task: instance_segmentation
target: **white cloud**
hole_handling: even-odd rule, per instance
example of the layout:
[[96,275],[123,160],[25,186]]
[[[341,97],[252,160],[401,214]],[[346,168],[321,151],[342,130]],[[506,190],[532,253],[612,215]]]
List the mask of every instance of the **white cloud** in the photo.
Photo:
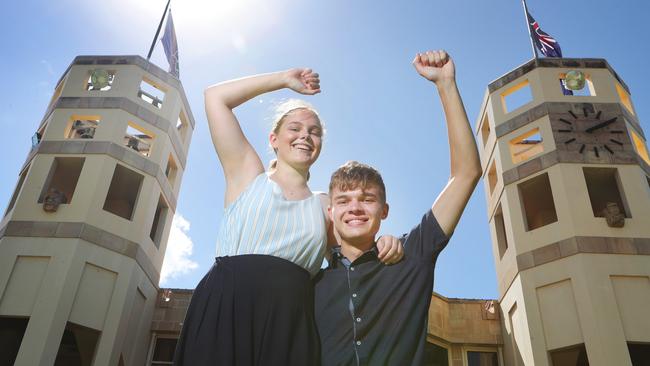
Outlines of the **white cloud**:
[[188,273],[198,268],[198,264],[190,259],[193,249],[193,242],[189,235],[190,223],[181,215],[178,212],[173,218],[171,230],[169,236],[166,252],[161,271],[160,282],[161,287],[169,280]]
[[55,76],[55,73],[53,68],[51,64],[46,60],[41,60],[41,63],[45,68],[49,76]]

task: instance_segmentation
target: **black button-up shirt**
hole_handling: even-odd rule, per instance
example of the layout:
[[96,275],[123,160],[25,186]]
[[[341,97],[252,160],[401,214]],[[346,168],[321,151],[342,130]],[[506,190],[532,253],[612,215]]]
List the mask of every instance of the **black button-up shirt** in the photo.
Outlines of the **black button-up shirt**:
[[322,365],[421,365],[424,360],[424,352],[429,306],[432,293],[436,258],[448,241],[430,209],[418,225],[401,238],[405,253],[404,259],[395,265],[385,266],[378,260],[376,247],[368,251],[352,262],[342,255],[339,248],[334,248],[330,266],[316,276],[316,319],[322,347]]

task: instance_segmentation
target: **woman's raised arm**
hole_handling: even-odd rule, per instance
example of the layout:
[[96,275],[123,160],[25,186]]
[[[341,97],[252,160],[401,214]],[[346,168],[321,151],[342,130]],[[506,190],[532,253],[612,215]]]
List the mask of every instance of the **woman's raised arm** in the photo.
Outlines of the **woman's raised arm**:
[[244,135],[238,121],[233,112],[234,108],[247,101],[259,95],[287,87],[301,94],[312,95],[320,92],[318,74],[313,73],[310,69],[291,69],[286,71],[264,74],[223,82],[207,88],[204,93],[206,113],[210,131],[215,148],[223,168],[226,181],[225,206],[236,198],[255,177],[264,171],[264,167],[258,155]]

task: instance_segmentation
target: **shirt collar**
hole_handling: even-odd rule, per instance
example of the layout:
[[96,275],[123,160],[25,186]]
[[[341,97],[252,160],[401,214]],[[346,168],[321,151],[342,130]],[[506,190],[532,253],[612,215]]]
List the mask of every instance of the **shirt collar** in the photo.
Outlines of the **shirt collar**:
[[[353,262],[350,264],[357,264],[372,260],[377,261],[379,252],[375,242],[372,247],[372,248],[366,251]],[[336,246],[331,248],[332,260],[330,264],[330,268],[335,267],[340,264],[344,264],[344,261],[350,263],[348,259],[345,257],[341,251],[341,245]]]

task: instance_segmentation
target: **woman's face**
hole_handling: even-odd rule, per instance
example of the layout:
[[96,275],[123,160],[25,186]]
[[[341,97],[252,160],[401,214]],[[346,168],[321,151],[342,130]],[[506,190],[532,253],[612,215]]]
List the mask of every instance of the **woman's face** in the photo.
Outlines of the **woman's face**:
[[306,109],[297,109],[290,112],[284,117],[277,133],[272,132],[270,136],[270,143],[272,147],[276,152],[278,160],[287,163],[292,166],[300,167],[308,169],[317,159],[320,153],[322,144],[322,127],[318,118],[314,113]]

